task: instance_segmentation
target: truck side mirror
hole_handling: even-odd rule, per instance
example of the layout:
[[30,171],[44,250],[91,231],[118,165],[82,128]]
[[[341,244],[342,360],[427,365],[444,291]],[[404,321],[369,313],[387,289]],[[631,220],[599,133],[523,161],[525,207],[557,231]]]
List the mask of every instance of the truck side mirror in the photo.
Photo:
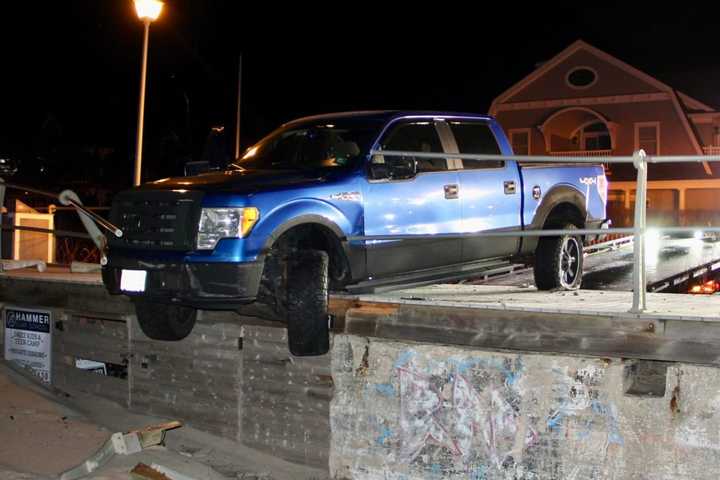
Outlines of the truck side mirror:
[[415,158],[404,156],[400,157],[396,156],[374,155],[371,160],[370,167],[370,177],[374,180],[379,180],[383,179],[396,180],[409,179],[414,177],[417,173],[417,163]]
[[389,178],[395,180],[408,179],[413,178],[417,173],[417,165],[415,157],[395,157],[390,160],[389,165]]
[[371,180],[381,180],[389,178],[388,168],[384,156],[376,154],[372,156],[369,167],[369,176]]

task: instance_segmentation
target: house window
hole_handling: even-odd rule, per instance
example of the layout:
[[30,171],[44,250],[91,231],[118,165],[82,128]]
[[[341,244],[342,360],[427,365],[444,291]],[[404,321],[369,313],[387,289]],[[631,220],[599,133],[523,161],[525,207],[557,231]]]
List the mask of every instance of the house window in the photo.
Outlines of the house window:
[[611,143],[611,138],[609,130],[603,122],[596,122],[582,128],[579,132],[580,138],[576,142],[580,144],[580,150],[588,151],[599,150],[609,150],[612,148]]
[[635,150],[643,149],[647,155],[660,155],[660,126],[659,122],[643,122],[641,123],[635,123]]
[[595,70],[589,67],[576,67],[568,72],[566,76],[566,84],[572,88],[577,89],[585,89],[590,87],[597,82],[597,74]]
[[515,155],[530,155],[530,129],[512,129],[509,131],[510,135],[510,139],[513,151]]

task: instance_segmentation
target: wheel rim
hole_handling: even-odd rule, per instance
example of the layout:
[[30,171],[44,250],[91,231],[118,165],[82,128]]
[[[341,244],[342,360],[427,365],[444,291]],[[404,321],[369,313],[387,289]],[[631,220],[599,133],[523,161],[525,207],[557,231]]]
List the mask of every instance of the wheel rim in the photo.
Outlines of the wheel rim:
[[561,286],[565,288],[570,288],[574,287],[579,275],[580,265],[580,259],[581,251],[579,243],[576,237],[566,237],[563,241],[560,253],[559,272],[559,278]]

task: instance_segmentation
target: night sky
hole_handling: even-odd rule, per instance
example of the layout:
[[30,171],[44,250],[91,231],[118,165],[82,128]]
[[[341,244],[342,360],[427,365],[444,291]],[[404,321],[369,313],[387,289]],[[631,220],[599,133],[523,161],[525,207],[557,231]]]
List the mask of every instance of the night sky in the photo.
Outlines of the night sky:
[[[720,108],[720,69],[718,11],[688,3],[666,8],[659,3],[602,2],[603,7],[561,6],[555,1],[529,7],[519,2],[498,2],[502,8],[487,2],[400,2],[258,2],[210,0],[167,0],[163,15],[151,28],[145,155],[150,177],[176,173],[185,160],[200,158],[210,126],[219,124],[234,129],[238,54],[243,53],[242,145],[247,146],[280,123],[304,115],[333,111],[388,108],[486,112],[492,99],[578,38],[582,39],[693,96]],[[71,0],[62,2],[25,2],[19,7],[3,7],[1,32],[3,59],[0,150],[23,161],[25,178],[39,182],[78,181],[102,182],[117,189],[132,182],[142,30],[130,0]],[[34,169],[41,164],[49,164],[44,181]]]

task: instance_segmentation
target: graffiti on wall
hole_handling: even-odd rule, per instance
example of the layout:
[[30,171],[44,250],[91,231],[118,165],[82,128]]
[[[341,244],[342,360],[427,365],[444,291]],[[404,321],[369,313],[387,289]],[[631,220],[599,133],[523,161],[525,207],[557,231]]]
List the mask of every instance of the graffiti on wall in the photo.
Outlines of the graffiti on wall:
[[[376,444],[393,450],[393,456],[399,463],[431,470],[441,468],[444,473],[463,473],[471,478],[495,478],[493,471],[498,474],[512,472],[513,478],[533,478],[529,472],[537,470],[536,459],[549,457],[538,454],[554,448],[561,442],[576,442],[579,455],[603,455],[607,452],[590,452],[583,442],[592,435],[604,435],[605,447],[622,444],[616,407],[599,393],[605,370],[602,362],[593,362],[576,369],[547,366],[549,384],[537,386],[526,374],[522,356],[445,357],[441,361],[408,348],[396,356],[388,382],[374,384],[374,394],[399,400],[398,422],[383,421],[376,438]],[[547,415],[543,417],[527,415],[526,410],[537,411],[537,405],[544,401],[548,402]],[[590,472],[579,471],[574,474],[582,476]],[[389,425],[398,425],[396,431]]]

